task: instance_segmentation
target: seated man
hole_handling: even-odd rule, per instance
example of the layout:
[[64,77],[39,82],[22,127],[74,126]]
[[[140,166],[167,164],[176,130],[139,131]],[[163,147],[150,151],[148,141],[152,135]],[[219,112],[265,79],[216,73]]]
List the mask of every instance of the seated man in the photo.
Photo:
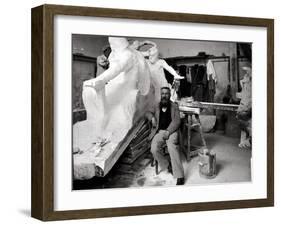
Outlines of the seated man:
[[178,131],[180,124],[180,117],[178,105],[170,101],[170,97],[171,95],[169,87],[161,87],[161,99],[160,103],[151,110],[147,115],[148,119],[152,121],[152,130],[150,136],[151,139],[153,137],[151,145],[151,151],[155,159],[158,163],[162,172],[168,171],[169,162],[164,156],[163,152],[161,151],[162,147],[166,144],[171,160],[173,175],[177,180],[177,185],[184,185],[184,172],[180,156],[179,147],[178,135]]

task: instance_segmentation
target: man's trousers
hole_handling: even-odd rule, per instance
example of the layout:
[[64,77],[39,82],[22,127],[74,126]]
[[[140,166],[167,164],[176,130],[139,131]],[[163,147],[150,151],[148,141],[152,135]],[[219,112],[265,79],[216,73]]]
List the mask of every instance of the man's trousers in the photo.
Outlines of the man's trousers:
[[155,136],[153,137],[151,145],[151,152],[156,160],[157,160],[160,167],[161,171],[166,170],[169,164],[168,160],[166,159],[162,150],[166,143],[171,160],[171,163],[173,172],[173,176],[176,178],[183,178],[184,176],[184,171],[180,156],[179,148],[178,133],[179,132],[176,132],[170,135],[168,140],[164,140],[163,135],[164,134],[160,131],[161,132],[157,132]]

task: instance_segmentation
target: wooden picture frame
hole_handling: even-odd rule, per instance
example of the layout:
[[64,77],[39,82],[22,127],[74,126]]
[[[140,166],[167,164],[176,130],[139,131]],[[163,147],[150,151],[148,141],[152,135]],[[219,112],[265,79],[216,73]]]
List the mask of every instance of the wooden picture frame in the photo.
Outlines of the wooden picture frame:
[[[100,8],[83,7],[54,5],[43,5],[32,9],[32,118],[32,188],[31,213],[32,217],[45,221],[56,220],[108,217],[151,214],[157,214],[181,212],[244,208],[274,206],[274,19],[269,19],[203,15],[146,11]],[[267,198],[230,201],[207,202],[161,205],[110,208],[90,209],[82,209],[63,211],[54,211],[54,142],[53,138],[54,128],[54,15],[63,15],[114,18],[121,18],[160,21],[197,23],[224,25],[233,25],[263,27],[267,29],[267,160]]]

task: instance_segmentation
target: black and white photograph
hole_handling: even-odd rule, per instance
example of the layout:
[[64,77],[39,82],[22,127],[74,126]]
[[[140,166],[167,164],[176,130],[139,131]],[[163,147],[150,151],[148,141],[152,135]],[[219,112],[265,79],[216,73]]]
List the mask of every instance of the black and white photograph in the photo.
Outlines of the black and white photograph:
[[73,173],[73,190],[87,189],[120,188],[159,186],[180,186],[231,183],[251,182],[252,97],[251,85],[252,77],[252,43],[214,41],[186,40],[133,37],[115,37],[79,34],[72,34],[72,73]]

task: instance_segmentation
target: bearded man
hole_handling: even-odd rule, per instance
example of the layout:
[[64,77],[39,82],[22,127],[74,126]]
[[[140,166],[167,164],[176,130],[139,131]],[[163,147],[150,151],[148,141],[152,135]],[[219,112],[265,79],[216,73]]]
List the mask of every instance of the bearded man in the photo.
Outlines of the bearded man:
[[180,116],[179,109],[177,104],[170,101],[171,92],[169,87],[161,87],[161,98],[160,103],[155,106],[152,110],[148,112],[147,116],[150,121],[151,119],[152,126],[152,130],[150,136],[152,139],[151,147],[151,151],[155,159],[158,163],[160,167],[161,171],[159,172],[168,173],[169,169],[169,161],[165,157],[162,150],[163,146],[167,145],[168,152],[170,156],[173,176],[177,179],[177,185],[184,185],[184,171],[180,156],[179,142],[178,135],[178,131],[180,124]]

